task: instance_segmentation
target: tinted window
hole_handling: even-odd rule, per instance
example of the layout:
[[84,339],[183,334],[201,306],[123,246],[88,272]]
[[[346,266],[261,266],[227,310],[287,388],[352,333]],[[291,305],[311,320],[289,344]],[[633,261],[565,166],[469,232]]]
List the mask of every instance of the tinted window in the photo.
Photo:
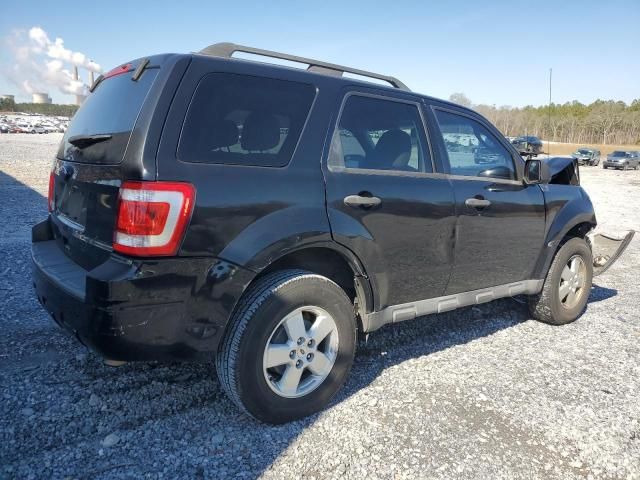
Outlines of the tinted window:
[[357,169],[388,170],[412,172],[432,172],[432,166],[419,111],[417,105],[356,95],[351,95],[346,102],[333,141],[330,166]]
[[[145,70],[137,82],[131,80],[132,72],[115,76],[102,81],[88,97],[72,119],[69,127],[65,133],[59,155],[66,158],[86,163],[107,164],[115,164],[122,161],[127,144],[144,101],[157,75],[159,70],[154,68]],[[112,135],[111,139],[80,149],[70,144],[67,140],[75,136],[105,134]]]
[[211,74],[204,77],[198,85],[185,119],[178,151],[179,160],[190,162],[266,166],[284,166],[289,162],[301,133],[315,94],[315,88],[308,84],[251,76],[228,74]]
[[492,134],[480,123],[467,116],[436,110],[436,114],[443,140],[447,151],[451,174],[455,175],[488,177],[506,179],[516,179],[517,177],[512,157],[509,151],[497,141],[496,137]]

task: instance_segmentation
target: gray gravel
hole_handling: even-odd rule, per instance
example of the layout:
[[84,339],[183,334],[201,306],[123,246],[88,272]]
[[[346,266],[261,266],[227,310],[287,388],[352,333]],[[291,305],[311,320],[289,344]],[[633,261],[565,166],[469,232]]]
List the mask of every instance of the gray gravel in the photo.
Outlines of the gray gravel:
[[[636,238],[618,264],[595,282],[587,311],[576,323],[558,328],[531,321],[523,303],[510,299],[388,327],[373,335],[367,345],[361,345],[349,382],[327,410],[311,418],[280,427],[264,426],[238,413],[222,393],[211,363],[164,364],[143,362],[111,370],[56,327],[35,301],[30,282],[29,250],[30,226],[45,216],[48,172],[60,135],[0,135],[0,202],[3,221],[0,225],[0,328],[0,478],[253,478],[363,478],[640,478],[640,298],[638,294],[640,238]],[[640,229],[640,171],[619,172],[583,167],[583,183],[593,199],[601,225],[614,230]]]

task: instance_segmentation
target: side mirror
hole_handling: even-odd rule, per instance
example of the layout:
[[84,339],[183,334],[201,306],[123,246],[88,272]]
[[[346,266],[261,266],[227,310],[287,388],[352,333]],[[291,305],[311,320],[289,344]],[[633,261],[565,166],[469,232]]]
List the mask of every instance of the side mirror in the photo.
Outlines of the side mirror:
[[527,184],[539,184],[548,183],[550,179],[549,171],[547,166],[542,160],[538,159],[529,159],[525,161],[524,176],[524,182]]

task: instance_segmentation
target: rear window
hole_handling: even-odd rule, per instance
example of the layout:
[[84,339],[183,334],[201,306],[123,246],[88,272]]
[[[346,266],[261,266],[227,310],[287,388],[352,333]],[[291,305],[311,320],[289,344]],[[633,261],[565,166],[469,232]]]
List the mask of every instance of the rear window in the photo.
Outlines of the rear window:
[[[132,131],[145,99],[160,69],[154,68],[145,70],[141,77],[135,82],[131,80],[132,72],[108,78],[101,82],[93,93],[89,95],[81,107],[72,119],[63,139],[59,155],[66,159],[83,163],[104,164],[116,164],[122,161]],[[80,148],[71,144],[68,140],[82,135],[111,135],[110,139]]]
[[284,167],[290,161],[304,126],[315,95],[315,89],[312,85],[288,81],[243,75],[215,73],[205,76],[199,83],[186,116],[178,149],[178,158],[184,162]]

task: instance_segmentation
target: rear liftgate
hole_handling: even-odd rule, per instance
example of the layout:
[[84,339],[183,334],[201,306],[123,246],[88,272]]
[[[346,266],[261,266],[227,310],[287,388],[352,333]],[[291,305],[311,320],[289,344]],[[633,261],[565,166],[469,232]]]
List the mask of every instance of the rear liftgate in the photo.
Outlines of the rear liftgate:
[[630,231],[622,238],[617,238],[613,236],[601,233],[589,235],[593,254],[593,275],[596,276],[601,274],[608,270],[624,251],[634,237],[635,231]]

